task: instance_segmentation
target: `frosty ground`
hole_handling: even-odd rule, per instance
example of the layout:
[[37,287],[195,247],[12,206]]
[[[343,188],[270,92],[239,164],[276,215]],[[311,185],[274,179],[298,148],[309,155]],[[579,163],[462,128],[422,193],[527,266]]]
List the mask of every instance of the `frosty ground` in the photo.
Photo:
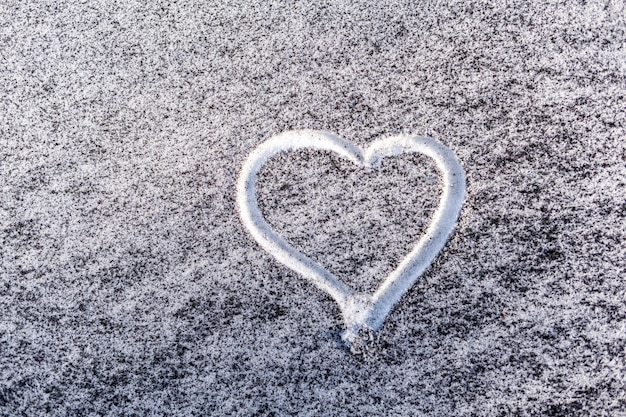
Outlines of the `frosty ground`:
[[[626,199],[626,69],[624,5],[619,2],[354,2],[293,3],[129,2],[8,2],[0,6],[0,415],[237,415],[620,416],[626,408]],[[290,129],[330,130],[362,147],[383,136],[404,133],[432,136],[453,150],[467,172],[467,198],[455,233],[430,269],[391,312],[368,356],[353,355],[342,343],[343,322],[334,301],[263,251],[243,228],[235,204],[235,181],[248,152],[268,137]],[[365,170],[329,153],[301,151],[272,158],[259,175],[258,200],[267,221],[287,240],[353,287],[370,293],[395,266],[427,227],[441,192],[440,178],[429,159],[414,155],[385,160],[380,170]]]

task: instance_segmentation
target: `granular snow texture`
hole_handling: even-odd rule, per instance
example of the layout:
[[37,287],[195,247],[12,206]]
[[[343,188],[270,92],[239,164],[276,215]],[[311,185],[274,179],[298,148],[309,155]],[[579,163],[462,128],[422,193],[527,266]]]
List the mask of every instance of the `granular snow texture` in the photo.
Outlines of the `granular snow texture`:
[[[626,407],[626,9],[623,1],[468,1],[244,2],[28,1],[0,1],[0,415],[301,416],[625,416]],[[339,340],[344,325],[334,301],[263,251],[242,228],[235,203],[235,180],[248,152],[268,137],[292,129],[330,130],[362,147],[386,134],[407,133],[432,136],[454,150],[467,172],[468,194],[457,229],[433,265],[391,312],[368,355],[353,355]],[[304,151],[277,156],[264,167],[258,181],[259,204],[269,223],[293,244],[355,288],[371,292],[398,263],[428,225],[441,191],[440,177],[429,159],[414,155],[388,159],[378,171],[360,169],[332,154]]]

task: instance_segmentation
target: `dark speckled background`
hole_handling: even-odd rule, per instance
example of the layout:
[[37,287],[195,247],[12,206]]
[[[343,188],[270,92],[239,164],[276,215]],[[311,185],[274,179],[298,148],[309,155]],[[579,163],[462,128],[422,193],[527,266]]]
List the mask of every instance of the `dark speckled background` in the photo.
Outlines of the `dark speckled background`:
[[[170,416],[360,416],[626,416],[626,99],[626,11],[623,1],[551,2],[266,2],[2,1],[0,15],[0,415],[5,416]],[[249,150],[274,133],[301,128],[330,130],[362,146],[388,133],[407,132],[433,136],[455,151],[467,171],[468,195],[458,228],[428,273],[410,290],[388,318],[370,356],[353,356],[341,343],[342,320],[332,300],[261,250],[241,227],[234,202],[234,181]],[[353,286],[371,291],[422,233],[437,202],[439,178],[427,158],[404,157],[386,161],[380,171],[362,171],[324,152],[299,152],[272,159],[259,176],[259,202],[270,223],[294,244]]]

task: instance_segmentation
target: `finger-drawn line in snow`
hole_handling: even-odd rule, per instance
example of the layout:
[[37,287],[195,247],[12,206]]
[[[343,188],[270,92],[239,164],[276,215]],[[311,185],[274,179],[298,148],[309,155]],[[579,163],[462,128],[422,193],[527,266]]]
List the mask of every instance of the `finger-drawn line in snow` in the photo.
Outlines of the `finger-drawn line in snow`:
[[[454,153],[445,146],[432,138],[400,135],[376,140],[364,151],[346,140],[329,132],[302,130],[285,132],[270,138],[254,149],[245,160],[237,182],[237,202],[242,222],[257,242],[280,262],[303,276],[332,297],[340,307],[346,327],[342,337],[353,348],[363,343],[363,335],[379,330],[389,312],[405,293],[427,269],[444,246],[456,224],[466,195],[465,173]],[[434,160],[443,178],[443,190],[438,207],[427,230],[398,266],[372,295],[358,293],[317,263],[297,250],[272,230],[263,217],[257,204],[256,189],[257,174],[268,159],[279,153],[297,150],[305,148],[331,151],[351,161],[358,166],[376,168],[383,158],[409,153],[421,153]]]

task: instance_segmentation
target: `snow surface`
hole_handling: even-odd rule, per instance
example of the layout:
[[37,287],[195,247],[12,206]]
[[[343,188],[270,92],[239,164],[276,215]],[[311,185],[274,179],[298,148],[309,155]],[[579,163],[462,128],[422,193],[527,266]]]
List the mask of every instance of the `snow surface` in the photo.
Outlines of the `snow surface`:
[[[0,4],[0,415],[351,416],[355,415],[500,416],[621,416],[626,408],[626,127],[626,13],[623,1],[385,1],[259,2],[7,1]],[[248,154],[268,138],[287,130],[329,130],[364,150],[378,138],[402,134],[433,137],[455,153],[467,173],[467,197],[454,233],[428,270],[391,311],[367,355],[354,355],[342,344],[343,319],[334,300],[260,248],[241,223],[235,202],[237,177]],[[426,230],[444,190],[433,161],[416,153],[383,159],[379,170],[365,170],[330,152],[301,150],[272,157],[257,175],[258,207],[269,225],[296,248],[360,293],[372,293]]]

